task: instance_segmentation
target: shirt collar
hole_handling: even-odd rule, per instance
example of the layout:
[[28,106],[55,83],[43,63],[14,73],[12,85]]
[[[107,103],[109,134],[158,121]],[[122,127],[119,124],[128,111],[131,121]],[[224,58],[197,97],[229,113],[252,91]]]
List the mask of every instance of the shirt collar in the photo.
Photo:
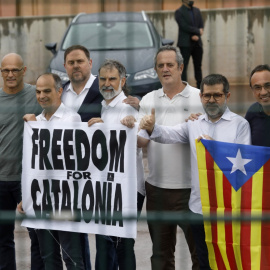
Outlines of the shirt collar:
[[62,118],[64,113],[65,107],[63,103],[61,103],[57,110],[55,112],[51,117],[49,120],[46,119],[45,114],[45,110],[42,111],[41,116],[41,120],[45,121],[51,121],[51,119],[56,117],[57,118]]
[[[185,87],[181,92],[175,95],[175,96],[180,95],[187,98],[189,97],[191,92],[191,88],[189,84],[187,82],[183,81],[182,82],[186,85]],[[158,95],[159,97],[163,97],[167,96],[164,92],[163,88],[159,89]]]
[[[90,89],[90,88],[92,85],[96,77],[92,74],[90,74],[90,76],[84,87],[84,88],[79,94],[79,95],[83,92],[89,89]],[[73,90],[73,86],[72,86],[71,82],[70,82],[66,90],[67,92],[70,91],[76,94],[77,96],[77,93]]]
[[101,102],[103,107],[107,108],[110,107],[115,107],[117,104],[118,103],[124,99],[126,97],[123,91],[122,90],[120,94],[119,94],[107,105],[105,100],[104,100]]

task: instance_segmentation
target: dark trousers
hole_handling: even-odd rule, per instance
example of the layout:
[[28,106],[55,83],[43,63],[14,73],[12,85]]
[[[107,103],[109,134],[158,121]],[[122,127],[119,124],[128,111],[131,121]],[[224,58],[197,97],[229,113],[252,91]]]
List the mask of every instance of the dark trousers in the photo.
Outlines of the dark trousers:
[[[45,266],[42,257],[41,257],[39,245],[38,238],[36,231],[36,229],[31,228],[27,228],[28,230],[31,241],[31,270],[44,270]],[[91,270],[90,253],[89,243],[88,238],[88,234],[84,233],[80,233],[80,239],[81,243],[80,245],[82,253],[82,256],[84,264],[85,270]]]
[[54,270],[63,269],[62,259],[60,249],[61,245],[63,259],[65,263],[67,270],[72,270],[85,269],[83,260],[80,235],[79,233],[51,230],[37,229],[36,232],[37,233],[41,256],[43,260],[46,270]]
[[138,218],[139,218],[143,207],[144,199],[145,201],[145,196],[138,192],[137,193],[137,208]]
[[80,233],[81,245],[83,259],[85,270],[91,270],[91,266],[90,253],[90,248],[89,244],[88,235],[87,233]]
[[100,235],[96,234],[96,253],[95,266],[95,270],[116,270],[118,269],[118,265],[116,252],[115,247],[113,241],[110,236]]
[[[123,238],[111,236],[100,235],[96,235],[96,255],[95,270],[117,270],[119,265],[119,270],[124,270],[128,269],[131,270],[136,269],[136,259],[134,249],[135,240],[131,238]],[[138,192],[137,195],[137,204],[138,218],[140,214],[143,206],[144,200],[144,196]]]
[[182,74],[182,79],[183,81],[187,81],[188,80],[187,75],[187,70],[190,57],[191,56],[192,56],[194,68],[194,72],[197,86],[198,89],[200,89],[200,85],[202,80],[202,67],[201,69],[202,64],[203,48],[197,44],[196,44],[189,47],[180,47],[180,50],[184,60],[184,68]]
[[196,250],[200,267],[200,270],[211,270],[209,263],[208,255],[208,251],[207,246],[205,240],[205,233],[203,220],[203,216],[199,214],[192,213],[193,216],[200,219],[201,217],[201,221],[193,224],[191,224],[192,231],[194,238],[196,246]]
[[127,269],[132,270],[136,270],[136,260],[135,256],[134,249],[135,240],[131,238],[123,238],[111,236],[100,235],[96,235],[96,246],[97,250],[96,257],[96,270],[125,270]]
[[[148,226],[153,246],[153,253],[151,257],[151,262],[152,270],[175,270],[175,255],[174,257],[176,241],[177,226],[180,226],[184,233],[191,255],[192,262],[193,264],[192,269],[199,269],[194,240],[190,226],[187,222],[175,224],[166,223],[148,222]],[[153,211],[176,211],[189,212],[188,203],[191,189],[165,189],[156,187],[146,182],[146,207],[147,213]]]
[[0,269],[11,270],[16,270],[15,249],[14,235],[15,223],[15,217],[17,204],[21,201],[21,182],[19,181],[5,182],[7,181],[0,181],[0,211],[4,214],[8,210],[11,215],[11,221],[7,222],[0,221]]
[[40,252],[38,238],[36,233],[36,229],[31,228],[27,228],[31,242],[31,270],[45,270],[45,266],[42,259]]

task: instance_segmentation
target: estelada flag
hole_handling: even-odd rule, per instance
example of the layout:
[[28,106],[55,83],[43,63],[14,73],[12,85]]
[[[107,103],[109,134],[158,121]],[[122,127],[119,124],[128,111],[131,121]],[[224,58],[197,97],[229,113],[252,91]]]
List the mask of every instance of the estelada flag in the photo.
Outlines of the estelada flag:
[[[259,216],[265,213],[269,214],[270,206],[270,147],[264,147],[220,142],[202,139],[200,143],[196,142],[198,164],[200,184],[200,190],[203,214],[208,215],[212,214],[223,217],[245,214]],[[270,270],[270,222],[264,222],[258,221],[230,221],[204,222],[207,246],[208,248],[210,265],[212,269],[251,270]]]

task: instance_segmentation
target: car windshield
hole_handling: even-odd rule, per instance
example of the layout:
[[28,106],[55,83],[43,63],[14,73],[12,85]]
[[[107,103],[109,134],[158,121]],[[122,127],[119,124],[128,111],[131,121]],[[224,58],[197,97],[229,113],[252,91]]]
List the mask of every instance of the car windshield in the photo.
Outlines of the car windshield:
[[90,50],[113,50],[132,49],[149,47],[153,47],[153,42],[151,34],[147,23],[141,22],[96,22],[98,23],[76,24],[71,26],[69,30],[63,43],[62,48],[64,50],[73,45],[79,44],[84,46]]

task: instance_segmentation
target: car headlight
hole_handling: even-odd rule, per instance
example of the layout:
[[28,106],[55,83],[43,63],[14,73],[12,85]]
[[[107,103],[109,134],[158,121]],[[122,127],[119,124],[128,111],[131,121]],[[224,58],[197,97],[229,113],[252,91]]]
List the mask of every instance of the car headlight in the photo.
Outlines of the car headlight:
[[65,82],[69,80],[69,78],[67,74],[63,72],[56,70],[52,69],[51,72],[52,73],[57,74],[59,76],[63,83],[64,82]]
[[156,71],[155,72],[154,68],[152,68],[138,72],[134,75],[134,80],[139,80],[152,78],[150,79],[156,79],[158,77]]

